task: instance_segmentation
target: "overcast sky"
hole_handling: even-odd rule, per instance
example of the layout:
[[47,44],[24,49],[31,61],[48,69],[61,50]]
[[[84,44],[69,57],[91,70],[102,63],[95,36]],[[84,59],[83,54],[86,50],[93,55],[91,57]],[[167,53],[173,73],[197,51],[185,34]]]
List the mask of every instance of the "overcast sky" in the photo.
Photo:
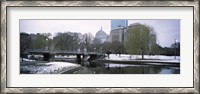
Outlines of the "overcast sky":
[[130,19],[129,24],[133,23],[137,23],[138,22],[144,24],[146,24],[153,27],[156,33],[157,37],[157,42],[163,47],[170,47],[173,42],[174,44],[176,39],[179,43],[180,41],[180,20],[131,20]]
[[[109,20],[20,20],[20,32],[33,33],[50,33],[54,36],[58,32],[64,32],[68,31],[73,32],[79,32],[83,34],[86,33],[92,33],[95,37],[96,32],[100,30],[102,26],[103,31],[104,31],[108,34],[110,34],[111,26],[111,21]],[[157,36],[157,40],[159,44],[163,47],[168,47],[173,43],[175,42],[175,38],[178,41],[180,41],[180,20],[128,20],[128,24],[131,25],[129,24],[140,22],[138,23],[146,24],[153,27],[156,32]]]

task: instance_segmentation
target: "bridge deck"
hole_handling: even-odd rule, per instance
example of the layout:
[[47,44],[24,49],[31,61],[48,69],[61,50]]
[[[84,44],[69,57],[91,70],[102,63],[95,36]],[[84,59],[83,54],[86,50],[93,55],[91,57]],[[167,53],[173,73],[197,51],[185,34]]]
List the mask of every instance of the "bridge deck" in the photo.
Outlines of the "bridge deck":
[[84,52],[70,51],[29,51],[30,54],[49,54],[62,55],[81,55],[85,54],[92,55],[96,55],[100,53],[94,52]]

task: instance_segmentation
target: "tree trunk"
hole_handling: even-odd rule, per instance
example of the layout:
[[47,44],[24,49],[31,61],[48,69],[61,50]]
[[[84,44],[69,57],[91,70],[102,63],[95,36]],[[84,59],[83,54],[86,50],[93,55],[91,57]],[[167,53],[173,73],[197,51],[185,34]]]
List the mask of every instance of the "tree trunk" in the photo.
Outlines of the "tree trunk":
[[142,50],[142,61],[144,59],[144,55]]
[[142,53],[142,61],[144,59],[144,55]]

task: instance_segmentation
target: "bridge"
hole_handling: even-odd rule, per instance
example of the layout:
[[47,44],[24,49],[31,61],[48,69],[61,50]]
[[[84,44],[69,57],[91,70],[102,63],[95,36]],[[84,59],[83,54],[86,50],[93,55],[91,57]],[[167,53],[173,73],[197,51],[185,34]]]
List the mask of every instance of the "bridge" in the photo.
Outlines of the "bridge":
[[43,55],[43,61],[53,61],[55,57],[55,55],[76,55],[77,59],[77,62],[82,65],[85,66],[89,66],[89,62],[87,62],[95,59],[100,58],[105,55],[96,52],[92,52],[80,51],[54,51],[38,50],[31,50],[33,51],[29,51],[28,54],[37,55]]

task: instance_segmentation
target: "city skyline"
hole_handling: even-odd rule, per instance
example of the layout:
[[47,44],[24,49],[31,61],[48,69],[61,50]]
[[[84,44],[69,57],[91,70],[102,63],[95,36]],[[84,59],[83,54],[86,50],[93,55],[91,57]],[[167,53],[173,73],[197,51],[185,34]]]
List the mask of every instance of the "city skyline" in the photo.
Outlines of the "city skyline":
[[[68,32],[66,31],[74,32],[78,32],[82,34],[86,33],[90,33],[94,36],[101,28],[101,26],[103,30],[106,34],[110,34],[111,28],[111,20],[20,20],[20,32],[33,33],[50,33],[54,36],[59,32]],[[146,24],[154,28],[155,31],[157,35],[157,40],[160,46],[161,45],[163,47],[170,47],[172,43],[174,43],[176,39],[179,43],[180,39],[180,20],[128,20],[128,25],[135,23],[137,23]]]

